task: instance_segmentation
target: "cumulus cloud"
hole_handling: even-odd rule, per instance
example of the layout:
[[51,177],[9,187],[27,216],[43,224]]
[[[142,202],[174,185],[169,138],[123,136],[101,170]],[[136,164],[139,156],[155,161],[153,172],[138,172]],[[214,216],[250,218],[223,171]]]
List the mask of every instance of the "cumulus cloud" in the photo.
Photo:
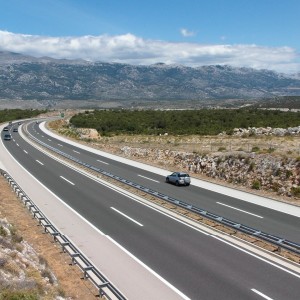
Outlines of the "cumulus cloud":
[[195,36],[195,33],[184,28],[180,29],[180,32],[183,37],[188,37]]
[[238,67],[251,67],[259,69],[270,69],[282,72],[300,72],[300,64],[297,52],[292,47],[266,47],[255,45],[228,45],[224,44],[214,45],[205,45],[197,43],[169,42],[158,40],[148,40],[141,38],[129,33],[123,35],[111,36],[107,35],[93,36],[67,37],[54,37],[18,34],[5,31],[0,31],[0,50],[21,53],[38,57],[45,56],[56,58],[77,59],[81,59],[93,61],[116,62],[135,64],[153,64],[159,62],[163,62],[167,64],[181,64],[194,67],[204,65],[230,65]]

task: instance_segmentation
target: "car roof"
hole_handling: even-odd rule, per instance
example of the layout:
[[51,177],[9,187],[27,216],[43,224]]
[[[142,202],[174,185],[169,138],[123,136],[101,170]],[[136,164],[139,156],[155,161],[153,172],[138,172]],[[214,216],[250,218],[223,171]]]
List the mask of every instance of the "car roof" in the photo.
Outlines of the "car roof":
[[183,175],[188,173],[185,172],[173,172],[173,174]]

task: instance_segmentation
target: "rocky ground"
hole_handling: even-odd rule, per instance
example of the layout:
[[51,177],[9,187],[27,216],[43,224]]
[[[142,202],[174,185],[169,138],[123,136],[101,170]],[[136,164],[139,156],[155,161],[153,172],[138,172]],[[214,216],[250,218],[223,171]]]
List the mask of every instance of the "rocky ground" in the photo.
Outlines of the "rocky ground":
[[81,279],[83,275],[78,267],[70,265],[71,260],[69,256],[61,251],[61,247],[54,242],[51,236],[43,233],[43,229],[39,226],[37,222],[12,191],[6,180],[0,175],[0,299],[27,299],[34,300],[41,299],[50,300],[54,299],[58,300],[67,299],[95,299],[97,294],[97,290],[89,281]]

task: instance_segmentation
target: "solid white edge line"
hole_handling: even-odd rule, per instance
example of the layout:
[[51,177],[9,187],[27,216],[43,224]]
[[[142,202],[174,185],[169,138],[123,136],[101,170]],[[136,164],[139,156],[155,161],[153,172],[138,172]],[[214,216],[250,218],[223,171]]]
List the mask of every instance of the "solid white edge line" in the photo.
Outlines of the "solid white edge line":
[[[300,218],[300,210],[297,206],[290,204],[285,203],[261,196],[258,196],[251,193],[247,193],[233,188],[228,188],[222,185],[214,184],[208,181],[203,180],[199,180],[194,178],[192,185],[227,196],[233,197],[242,201],[254,204],[263,207],[277,211],[282,213],[291,215],[295,217]],[[151,172],[165,177],[171,173],[171,171],[152,166],[135,161],[115,155],[80,144],[54,133],[45,127],[46,121],[42,121],[39,126],[41,130],[50,136],[57,139],[69,144],[75,147],[79,147],[85,150],[119,162],[145,170],[145,166],[150,169],[146,169]],[[221,187],[222,191],[219,190]],[[224,192],[223,187],[225,190]]]
[[260,260],[277,268],[294,276],[300,279],[300,274],[297,274],[291,271],[273,263],[272,262],[251,252],[233,244],[230,244],[232,243],[226,241],[219,237],[212,235],[210,235],[214,238],[226,244],[252,256]]
[[62,176],[58,176],[61,178],[66,181],[72,185],[76,185],[75,184],[64,177]]
[[38,160],[35,161],[42,165],[45,165],[43,163]]
[[[208,236],[209,235],[216,239],[233,247],[237,249],[269,264],[273,266],[298,278],[300,278],[300,273],[299,275],[291,271],[273,263],[253,253],[228,242],[218,237],[205,232],[170,215],[162,211],[161,211],[154,207],[141,201],[136,197],[131,197],[123,191],[120,191],[118,187],[113,186],[97,178],[97,180],[91,177],[79,170],[61,161],[57,158],[52,156],[45,152],[40,150],[40,151],[56,160],[77,172],[82,174],[87,177],[115,191],[126,196],[130,199],[140,203],[170,218],[203,234]],[[69,206],[65,203],[46,187],[44,187],[48,190],[68,207],[84,220],[92,226],[101,232],[100,230],[90,223],[74,210]],[[39,182],[34,176],[27,171],[23,166],[18,163],[27,172],[34,178]],[[132,254],[129,252],[130,256]],[[7,151],[11,156],[11,154]]]
[[109,163],[99,160],[96,160],[99,162],[104,164],[109,165]]
[[138,176],[152,181],[158,183],[159,183],[159,181],[152,179],[142,175],[138,174]]
[[[85,222],[101,235],[104,235],[104,233],[98,228],[86,219],[75,210],[69,205],[60,198],[53,192],[40,181],[34,176],[22,165],[17,161],[14,157],[7,149],[4,145],[2,141],[3,140],[0,140],[3,146],[3,147],[6,151],[17,164],[31,177],[47,191],[60,202],[77,216],[82,220]],[[59,227],[55,225],[53,221],[50,222],[54,225],[54,226],[58,228]]]
[[[26,173],[27,173],[42,186],[57,199],[64,205],[100,234],[106,237],[123,251],[157,278],[178,294],[185,300],[191,300],[189,298],[163,278],[128,251],[109,236],[104,234],[104,233],[86,219],[70,206],[66,203],[53,192],[42,183],[35,177],[16,160],[5,147],[4,147],[9,154]],[[189,227],[205,235],[209,235],[209,234],[197,228],[161,211],[153,207],[138,200],[139,199],[132,198],[120,191],[114,187],[108,186],[102,183],[102,184],[115,191],[119,193],[124,195],[130,199],[135,201],[148,207],[149,208],[154,210],[172,219],[177,222]],[[58,161],[62,164],[75,171],[101,184],[98,178],[96,181],[94,178],[90,177],[78,170],[62,162],[56,158],[51,156],[47,153],[41,152],[50,157]],[[51,223],[55,226],[53,222]],[[81,250],[82,254],[84,252]],[[71,241],[70,237],[69,238]]]
[[268,300],[273,300],[273,299],[269,297],[255,289],[251,289],[251,291],[253,291],[255,293]]
[[217,204],[225,206],[241,212],[254,216],[259,218],[263,218],[264,217],[251,213],[246,211],[232,206],[219,202],[216,202]]
[[142,227],[144,226],[144,225],[135,220],[124,213],[113,207],[109,207],[121,215],[133,222]]
[[132,258],[147,270],[152,274],[166,285],[181,297],[186,300],[190,300],[190,298],[189,298],[179,290],[162,277],[140,260],[131,253],[108,235],[105,235],[108,239],[122,250],[128,255]]

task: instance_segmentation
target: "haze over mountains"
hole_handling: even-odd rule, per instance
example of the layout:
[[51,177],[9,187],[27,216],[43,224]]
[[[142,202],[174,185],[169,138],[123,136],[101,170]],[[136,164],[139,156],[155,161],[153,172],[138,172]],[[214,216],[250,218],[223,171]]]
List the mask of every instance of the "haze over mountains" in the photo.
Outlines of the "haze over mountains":
[[160,63],[152,65],[132,65],[116,63],[92,62],[80,60],[62,60],[45,57],[39,58],[8,52],[0,52],[0,99],[11,100],[24,100],[53,101],[57,102],[65,100],[100,101],[163,101],[220,99],[252,99],[288,95],[300,95],[300,78],[299,74],[290,75],[277,73],[269,70],[259,70],[248,68],[234,68],[230,66],[204,66],[195,68],[175,65],[167,65]]

